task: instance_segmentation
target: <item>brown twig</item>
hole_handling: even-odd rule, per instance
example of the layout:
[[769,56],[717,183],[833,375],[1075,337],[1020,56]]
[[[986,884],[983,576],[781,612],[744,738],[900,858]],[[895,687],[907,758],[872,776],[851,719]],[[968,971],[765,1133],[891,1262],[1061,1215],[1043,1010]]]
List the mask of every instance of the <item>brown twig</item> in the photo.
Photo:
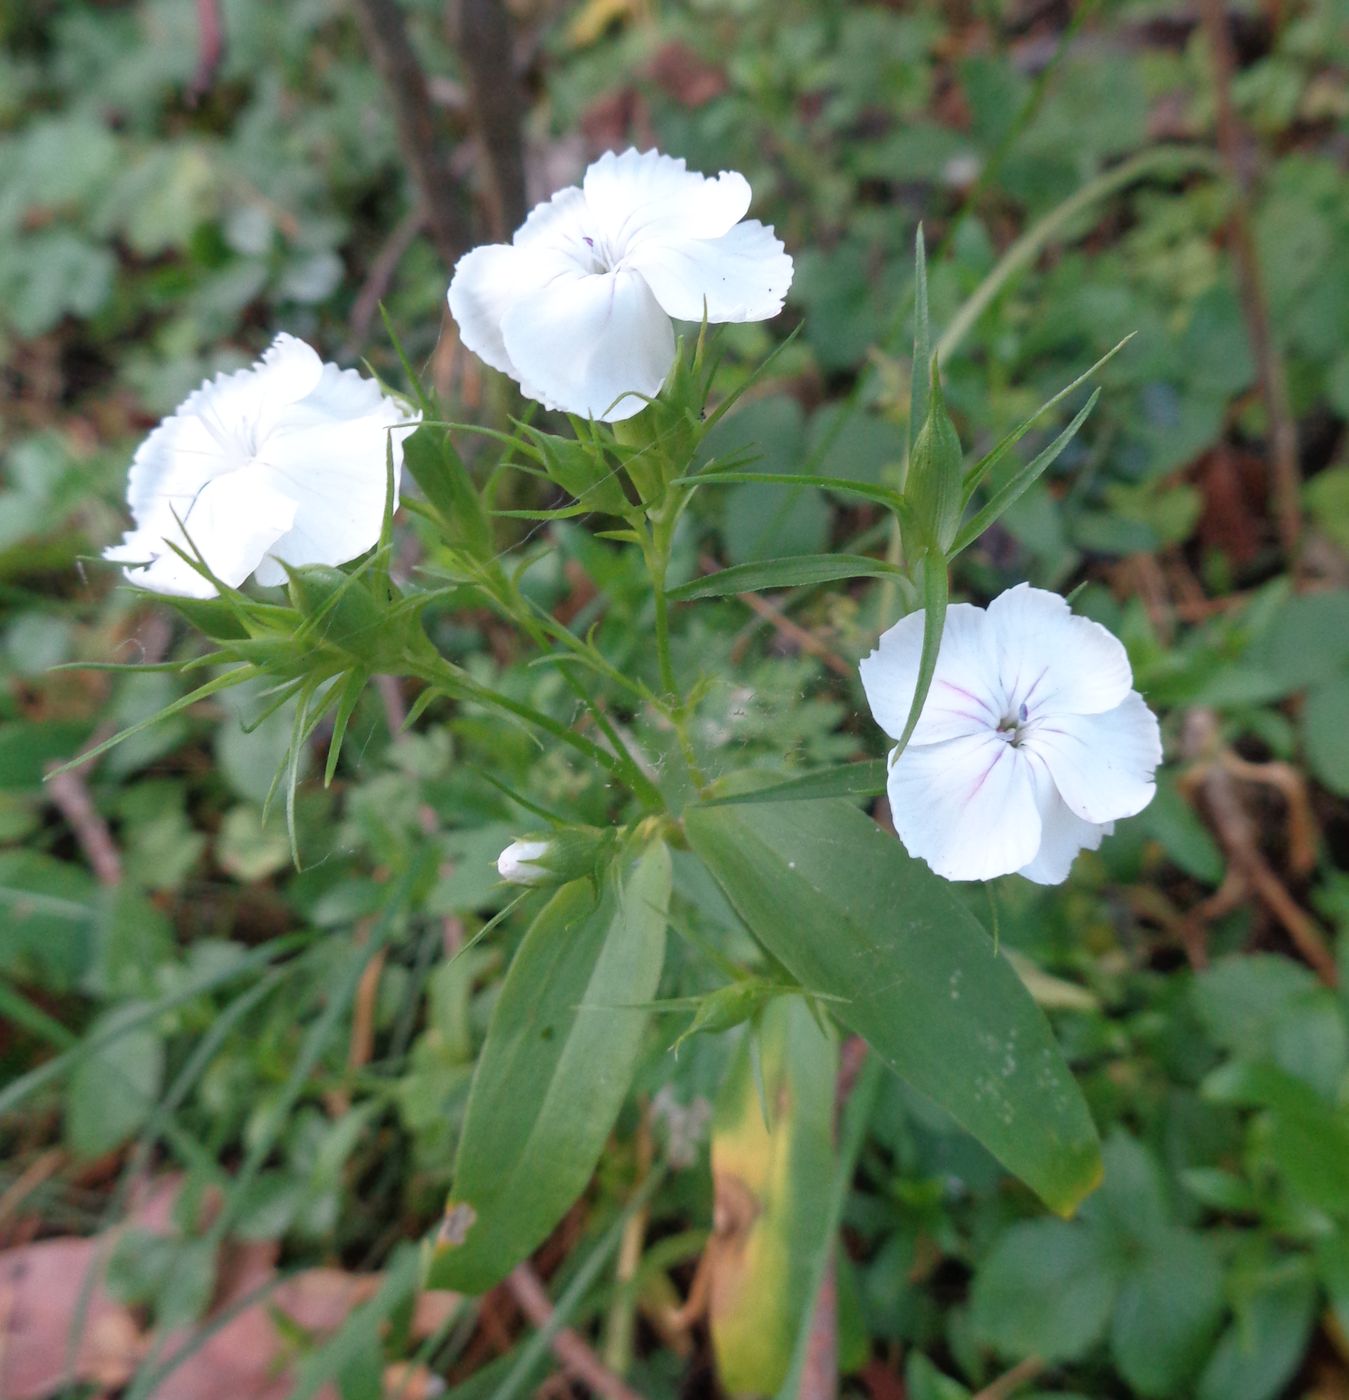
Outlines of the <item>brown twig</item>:
[[838,1335],[836,1259],[831,1249],[813,1313],[798,1390],[798,1400],[834,1400],[838,1393]]
[[62,1148],[50,1148],[34,1158],[20,1174],[0,1196],[0,1230],[4,1229],[11,1217],[16,1214],[28,1198],[63,1167],[67,1159]]
[[[553,1335],[550,1345],[561,1366],[571,1378],[606,1400],[643,1400],[642,1396],[603,1364],[580,1335],[571,1328],[562,1327]],[[508,1276],[507,1283],[512,1295],[524,1314],[536,1328],[543,1329],[549,1325],[553,1317],[553,1306],[541,1281],[528,1263],[520,1263]]]
[[74,768],[49,776],[46,786],[48,794],[69,827],[99,882],[106,886],[117,886],[123,877],[121,855],[109,827],[94,805],[80,769]]
[[[89,759],[65,772],[48,776],[45,789],[66,822],[100,883],[109,886],[116,886],[122,878],[121,854],[109,827],[94,805],[87,788],[86,776],[98,759]],[[139,664],[155,664],[163,657],[171,637],[171,628],[166,618],[156,613],[145,622],[138,636],[127,640],[139,648]],[[81,753],[95,749],[116,733],[117,725],[110,721],[99,726],[86,742]]]
[[209,92],[224,56],[224,41],[218,0],[196,0],[199,37],[199,54],[197,67],[187,89],[188,105],[195,106]]
[[1200,0],[1200,12],[1213,62],[1219,152],[1231,178],[1234,198],[1230,229],[1232,257],[1262,397],[1269,422],[1270,478],[1281,543],[1297,578],[1300,567],[1301,530],[1300,475],[1296,424],[1292,414],[1282,359],[1273,336],[1253,234],[1250,207],[1253,179],[1250,147],[1241,126],[1231,94],[1236,65],[1224,0]]
[[[1198,706],[1186,713],[1182,730],[1182,748],[1191,765],[1182,778],[1182,791],[1199,795],[1229,863],[1227,873],[1218,890],[1189,914],[1190,919],[1204,924],[1236,908],[1252,891],[1281,925],[1307,962],[1329,987],[1338,984],[1338,967],[1322,930],[1295,901],[1260,849],[1258,832],[1238,788],[1238,774],[1247,781],[1258,768],[1229,753],[1221,741],[1217,718],[1211,710]],[[1283,789],[1286,775],[1275,774],[1269,784]],[[1295,841],[1306,844],[1310,836],[1295,826]],[[1305,861],[1305,855],[1295,851],[1295,858]],[[1299,814],[1294,823],[1304,820],[1307,814]]]
[[[831,1247],[812,1317],[798,1393],[798,1400],[834,1400],[838,1393],[837,1258]],[[836,1084],[835,1135],[845,1106],[855,1086],[867,1054],[867,1044],[860,1036],[850,1035],[841,1046]]]
[[1037,1356],[1031,1356],[1022,1361],[974,1395],[973,1400],[1007,1400],[1022,1385],[1032,1380],[1044,1370],[1046,1363]]
[[502,0],[460,0],[454,10],[454,36],[467,74],[471,117],[482,153],[490,226],[494,239],[505,241],[524,220],[526,209],[525,173],[522,134],[523,103],[516,76],[510,17]]
[[[736,594],[738,599],[774,628],[781,636],[793,643],[800,649],[816,657],[838,674],[851,678],[855,673],[855,668],[806,629],[802,627],[761,595],[753,593]],[[711,556],[703,555],[699,563],[705,573],[716,573],[721,567]]]
[[400,148],[421,199],[430,233],[438,252],[448,268],[471,246],[472,237],[465,209],[458,197],[448,158],[449,140],[441,126],[428,92],[425,74],[414,52],[398,0],[353,0],[354,10],[364,40],[385,87],[396,124]]

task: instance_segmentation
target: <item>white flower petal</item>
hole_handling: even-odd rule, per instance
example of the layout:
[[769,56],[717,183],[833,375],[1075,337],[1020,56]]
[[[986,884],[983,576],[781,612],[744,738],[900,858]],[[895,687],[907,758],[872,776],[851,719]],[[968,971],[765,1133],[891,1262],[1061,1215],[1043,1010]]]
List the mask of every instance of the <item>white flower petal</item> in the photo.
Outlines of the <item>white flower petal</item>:
[[631,417],[647,405],[632,392],[654,396],[663,384],[674,360],[675,344],[672,324],[639,274],[623,270],[608,274],[557,276],[545,289],[515,303],[502,322],[503,339],[511,361],[518,367],[523,392],[548,406],[610,423]]
[[1104,837],[1113,831],[1114,822],[1100,824],[1083,821],[1071,811],[1061,797],[1045,765],[1032,758],[1031,767],[1041,821],[1041,843],[1034,859],[1016,872],[1025,878],[1040,885],[1054,885],[1065,881],[1075,858],[1082,849],[1095,850],[1099,848]]
[[794,263],[772,231],[755,219],[739,223],[718,239],[651,239],[642,242],[624,261],[640,270],[665,312],[678,320],[702,322],[705,304],[709,323],[742,322],[766,319],[780,312],[792,279]]
[[255,466],[225,473],[208,482],[170,530],[131,531],[122,544],[108,551],[106,557],[128,563],[125,573],[129,581],[154,591],[196,597],[211,597],[215,591],[209,582],[169,547],[170,540],[191,557],[199,557],[216,577],[233,588],[242,584],[260,563],[265,553],[291,528],[296,512],[296,503],[274,487],[266,470]]
[[554,262],[543,262],[528,250],[511,245],[498,244],[478,247],[458,260],[448,292],[448,304],[465,346],[494,368],[518,380],[519,373],[506,348],[502,333],[502,321],[509,310],[523,297],[535,295],[557,271]]
[[[392,433],[395,508],[403,458],[402,442],[415,428],[402,406],[378,396],[374,410],[359,418],[323,421],[278,433],[267,441],[260,462],[268,468],[273,484],[297,504],[292,527],[268,552],[294,566],[319,563],[338,564],[360,556],[377,543],[382,523],[387,489],[387,458],[389,438]],[[285,582],[284,570],[268,559],[257,569],[258,582],[266,586]]]
[[268,406],[276,407],[297,402],[312,393],[317,386],[324,369],[324,363],[315,350],[302,340],[283,332],[278,335],[254,367],[257,372],[255,383],[257,393]]
[[402,462],[402,441],[420,416],[383,394],[376,382],[324,363],[312,349],[292,336],[281,335],[252,369],[209,380],[145,440],[134,459],[127,492],[136,527],[105,556],[126,565],[130,580],[157,591],[210,597],[212,586],[169,548],[169,542],[200,555],[218,578],[235,587],[256,570],[264,583],[280,582],[285,575],[273,555],[292,563],[343,563],[370,548],[378,538],[387,488],[389,429],[393,424],[395,501]]
[[738,172],[724,171],[713,179],[687,170],[684,160],[665,156],[654,150],[641,153],[632,148],[619,155],[607,153],[587,169],[583,182],[585,200],[597,234],[616,252],[622,247],[630,251],[637,240],[656,235],[714,239],[726,233],[748,210],[751,194],[748,182]]
[[590,216],[585,194],[580,187],[572,186],[558,191],[548,200],[536,206],[513,236],[512,243],[516,246],[540,245],[569,247],[579,254],[585,238],[592,235],[589,225],[593,221]]
[[[984,610],[967,603],[948,606],[933,682],[910,745],[930,744],[957,737],[996,730],[1002,715],[1003,698],[999,688],[999,660]],[[915,611],[882,634],[876,650],[860,662],[861,679],[874,718],[892,739],[900,739],[917,683],[923,631],[923,614]]]
[[891,768],[886,784],[894,826],[909,853],[926,861],[936,873],[950,880],[983,880],[1014,872],[1032,862],[1041,843],[1041,826],[1029,766],[1023,754],[995,733],[959,737],[931,745],[909,746]]
[[1107,629],[1088,619],[1073,615],[1066,600],[1057,594],[1022,584],[1004,592],[987,607],[1001,656],[1001,672],[1005,693],[1014,703],[1025,703],[1030,714],[1098,714],[1118,706],[1132,687],[1132,674],[1125,648]]
[[1148,805],[1156,791],[1152,776],[1162,756],[1158,722],[1137,692],[1130,692],[1121,704],[1104,714],[1057,715],[1032,723],[1023,742],[1045,764],[1063,800],[1075,815],[1088,822],[1102,823],[1134,815]]

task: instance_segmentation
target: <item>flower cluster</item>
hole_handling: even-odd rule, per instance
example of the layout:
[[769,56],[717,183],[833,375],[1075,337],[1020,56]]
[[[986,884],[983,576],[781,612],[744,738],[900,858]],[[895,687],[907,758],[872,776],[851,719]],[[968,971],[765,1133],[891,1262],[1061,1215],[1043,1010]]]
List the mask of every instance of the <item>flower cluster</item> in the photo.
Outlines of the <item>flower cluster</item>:
[[[1161,752],[1157,722],[1135,690],[1125,649],[1103,627],[1074,615],[1056,595],[1021,584],[984,608],[949,606],[931,688],[906,748],[892,752],[887,787],[894,826],[908,850],[949,880],[976,880],[1014,872],[1046,885],[1064,880],[1074,858],[1151,800]],[[630,150],[595,161],[581,182],[535,208],[509,244],[479,247],[459,259],[447,298],[464,344],[547,407],[612,423],[639,413],[666,383],[677,356],[673,322],[742,322],[775,316],[791,284],[794,265],[770,227],[746,218],[751,188],[738,172],[705,177],[666,155]],[[287,567],[346,564],[376,545],[390,489],[396,506],[404,440],[420,417],[359,374],[326,363],[304,342],[282,333],[252,368],[207,381],[145,440],[131,466],[128,496],[134,527],[105,557],[123,564],[127,579],[157,592],[203,598],[253,577],[262,586],[285,583]],[[897,741],[903,738],[919,678],[924,619],[915,613],[892,627],[861,665],[861,679],[875,719]],[[544,886],[593,870],[604,838],[590,833],[521,839],[502,853],[498,871],[507,882]]]

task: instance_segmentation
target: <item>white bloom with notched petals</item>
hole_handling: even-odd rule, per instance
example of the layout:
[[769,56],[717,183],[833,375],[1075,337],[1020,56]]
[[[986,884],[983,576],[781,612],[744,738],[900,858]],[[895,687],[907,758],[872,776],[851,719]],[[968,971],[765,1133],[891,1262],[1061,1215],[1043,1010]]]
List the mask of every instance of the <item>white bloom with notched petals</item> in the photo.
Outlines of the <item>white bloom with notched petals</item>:
[[792,261],[770,227],[744,218],[752,194],[743,175],[725,170],[713,179],[687,170],[682,159],[630,149],[619,156],[609,152],[588,168],[580,186],[566,188],[535,208],[509,243],[476,248],[458,261],[447,297],[465,345],[489,364],[517,381],[526,395],[552,408],[612,423],[633,416],[660,390],[675,360],[673,320],[714,323],[765,320],[780,311],[793,274]]
[[[1116,820],[1136,814],[1151,802],[1161,749],[1158,722],[1135,690],[1125,648],[1102,625],[1073,615],[1063,597],[1022,584],[1002,594],[985,609],[966,604],[949,606],[931,690],[907,748],[891,763],[887,787],[894,826],[907,850],[949,880],[981,880],[1016,872],[1041,885],[1062,882],[1079,850],[1097,848]],[[887,631],[859,669],[874,718],[893,739],[901,737],[917,682],[923,617],[915,612]]]
[[129,474],[128,501],[135,525],[104,557],[122,563],[128,580],[161,594],[212,597],[216,588],[169,546],[201,559],[219,580],[237,588],[252,574],[264,586],[286,581],[280,561],[293,565],[346,563],[377,544],[385,506],[389,441],[392,435],[395,505],[402,462],[402,439],[415,429],[417,414],[382,393],[376,382],[326,363],[303,341],[282,333],[252,368],[206,380],[138,449]]

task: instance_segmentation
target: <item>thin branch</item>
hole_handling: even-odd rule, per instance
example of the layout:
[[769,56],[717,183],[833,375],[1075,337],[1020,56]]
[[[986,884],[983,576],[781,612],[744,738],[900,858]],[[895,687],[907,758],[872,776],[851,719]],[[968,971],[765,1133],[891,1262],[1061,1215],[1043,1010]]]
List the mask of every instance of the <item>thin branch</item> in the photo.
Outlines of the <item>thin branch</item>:
[[[92,756],[85,763],[48,777],[45,786],[51,801],[61,814],[99,882],[108,887],[119,885],[123,872],[121,855],[110,828],[93,803],[86,782],[86,774],[98,760]],[[129,639],[139,648],[139,662],[151,665],[159,661],[167,649],[171,634],[169,625],[163,617],[156,614],[145,623],[138,638]],[[117,731],[117,723],[109,721],[99,726],[83,746],[83,752],[93,753]],[[48,770],[62,765],[53,761]]]
[[46,791],[69,827],[99,882],[106,886],[117,886],[121,881],[123,872],[120,852],[107,824],[94,805],[81,771],[75,768],[48,777]]
[[[1205,923],[1240,906],[1252,891],[1284,929],[1304,958],[1328,987],[1338,985],[1338,967],[1324,932],[1289,892],[1260,848],[1260,833],[1243,800],[1235,774],[1249,780],[1251,765],[1228,760],[1215,713],[1204,707],[1195,707],[1186,712],[1182,726],[1182,752],[1191,765],[1182,776],[1182,792],[1198,793],[1230,865],[1218,891],[1189,914],[1192,920]],[[1295,830],[1296,839],[1306,842],[1309,834]]]
[[443,261],[449,267],[473,244],[465,208],[456,195],[457,185],[448,160],[450,142],[442,129],[428,92],[426,76],[414,52],[398,0],[353,0],[355,14],[369,53],[382,78],[396,124],[400,148],[421,198],[431,236]]
[[838,1336],[836,1259],[832,1250],[815,1304],[798,1392],[798,1400],[834,1400],[838,1393]]
[[[853,677],[856,669],[823,642],[760,594],[748,592],[734,595],[761,619],[770,624],[782,638],[821,661],[840,676]],[[700,566],[706,574],[717,572],[722,566],[708,554],[700,558]]]
[[1233,187],[1233,206],[1230,229],[1232,257],[1262,397],[1269,423],[1270,480],[1281,543],[1296,576],[1299,569],[1302,525],[1297,431],[1290,404],[1283,362],[1273,336],[1252,227],[1250,207],[1253,181],[1249,144],[1236,113],[1232,92],[1236,63],[1223,0],[1199,0],[1202,21],[1213,60],[1219,150]]
[[467,73],[471,116],[484,158],[485,188],[493,237],[505,241],[523,221],[526,213],[525,175],[522,132],[523,102],[517,80],[510,17],[502,0],[459,0],[454,18],[455,39]]
[[1046,1364],[1039,1356],[1030,1356],[982,1389],[974,1396],[972,1400],[1007,1400],[1023,1385],[1028,1383],[1044,1371]]
[[[816,1300],[796,1400],[834,1400],[838,1393],[838,1314],[836,1241],[833,1241]],[[835,1096],[835,1138],[845,1109],[867,1055],[868,1045],[860,1036],[852,1035],[844,1040],[840,1050]]]
[[[643,1400],[642,1396],[603,1364],[580,1335],[572,1329],[563,1327],[552,1338],[551,1347],[558,1361],[569,1376],[594,1394],[610,1400]],[[507,1283],[512,1295],[524,1314],[536,1328],[543,1329],[551,1322],[553,1307],[543,1284],[528,1263],[521,1263],[508,1276]]]
[[196,106],[211,88],[224,57],[225,47],[218,0],[197,0],[196,6],[199,36],[199,54],[197,67],[187,90],[188,105]]

